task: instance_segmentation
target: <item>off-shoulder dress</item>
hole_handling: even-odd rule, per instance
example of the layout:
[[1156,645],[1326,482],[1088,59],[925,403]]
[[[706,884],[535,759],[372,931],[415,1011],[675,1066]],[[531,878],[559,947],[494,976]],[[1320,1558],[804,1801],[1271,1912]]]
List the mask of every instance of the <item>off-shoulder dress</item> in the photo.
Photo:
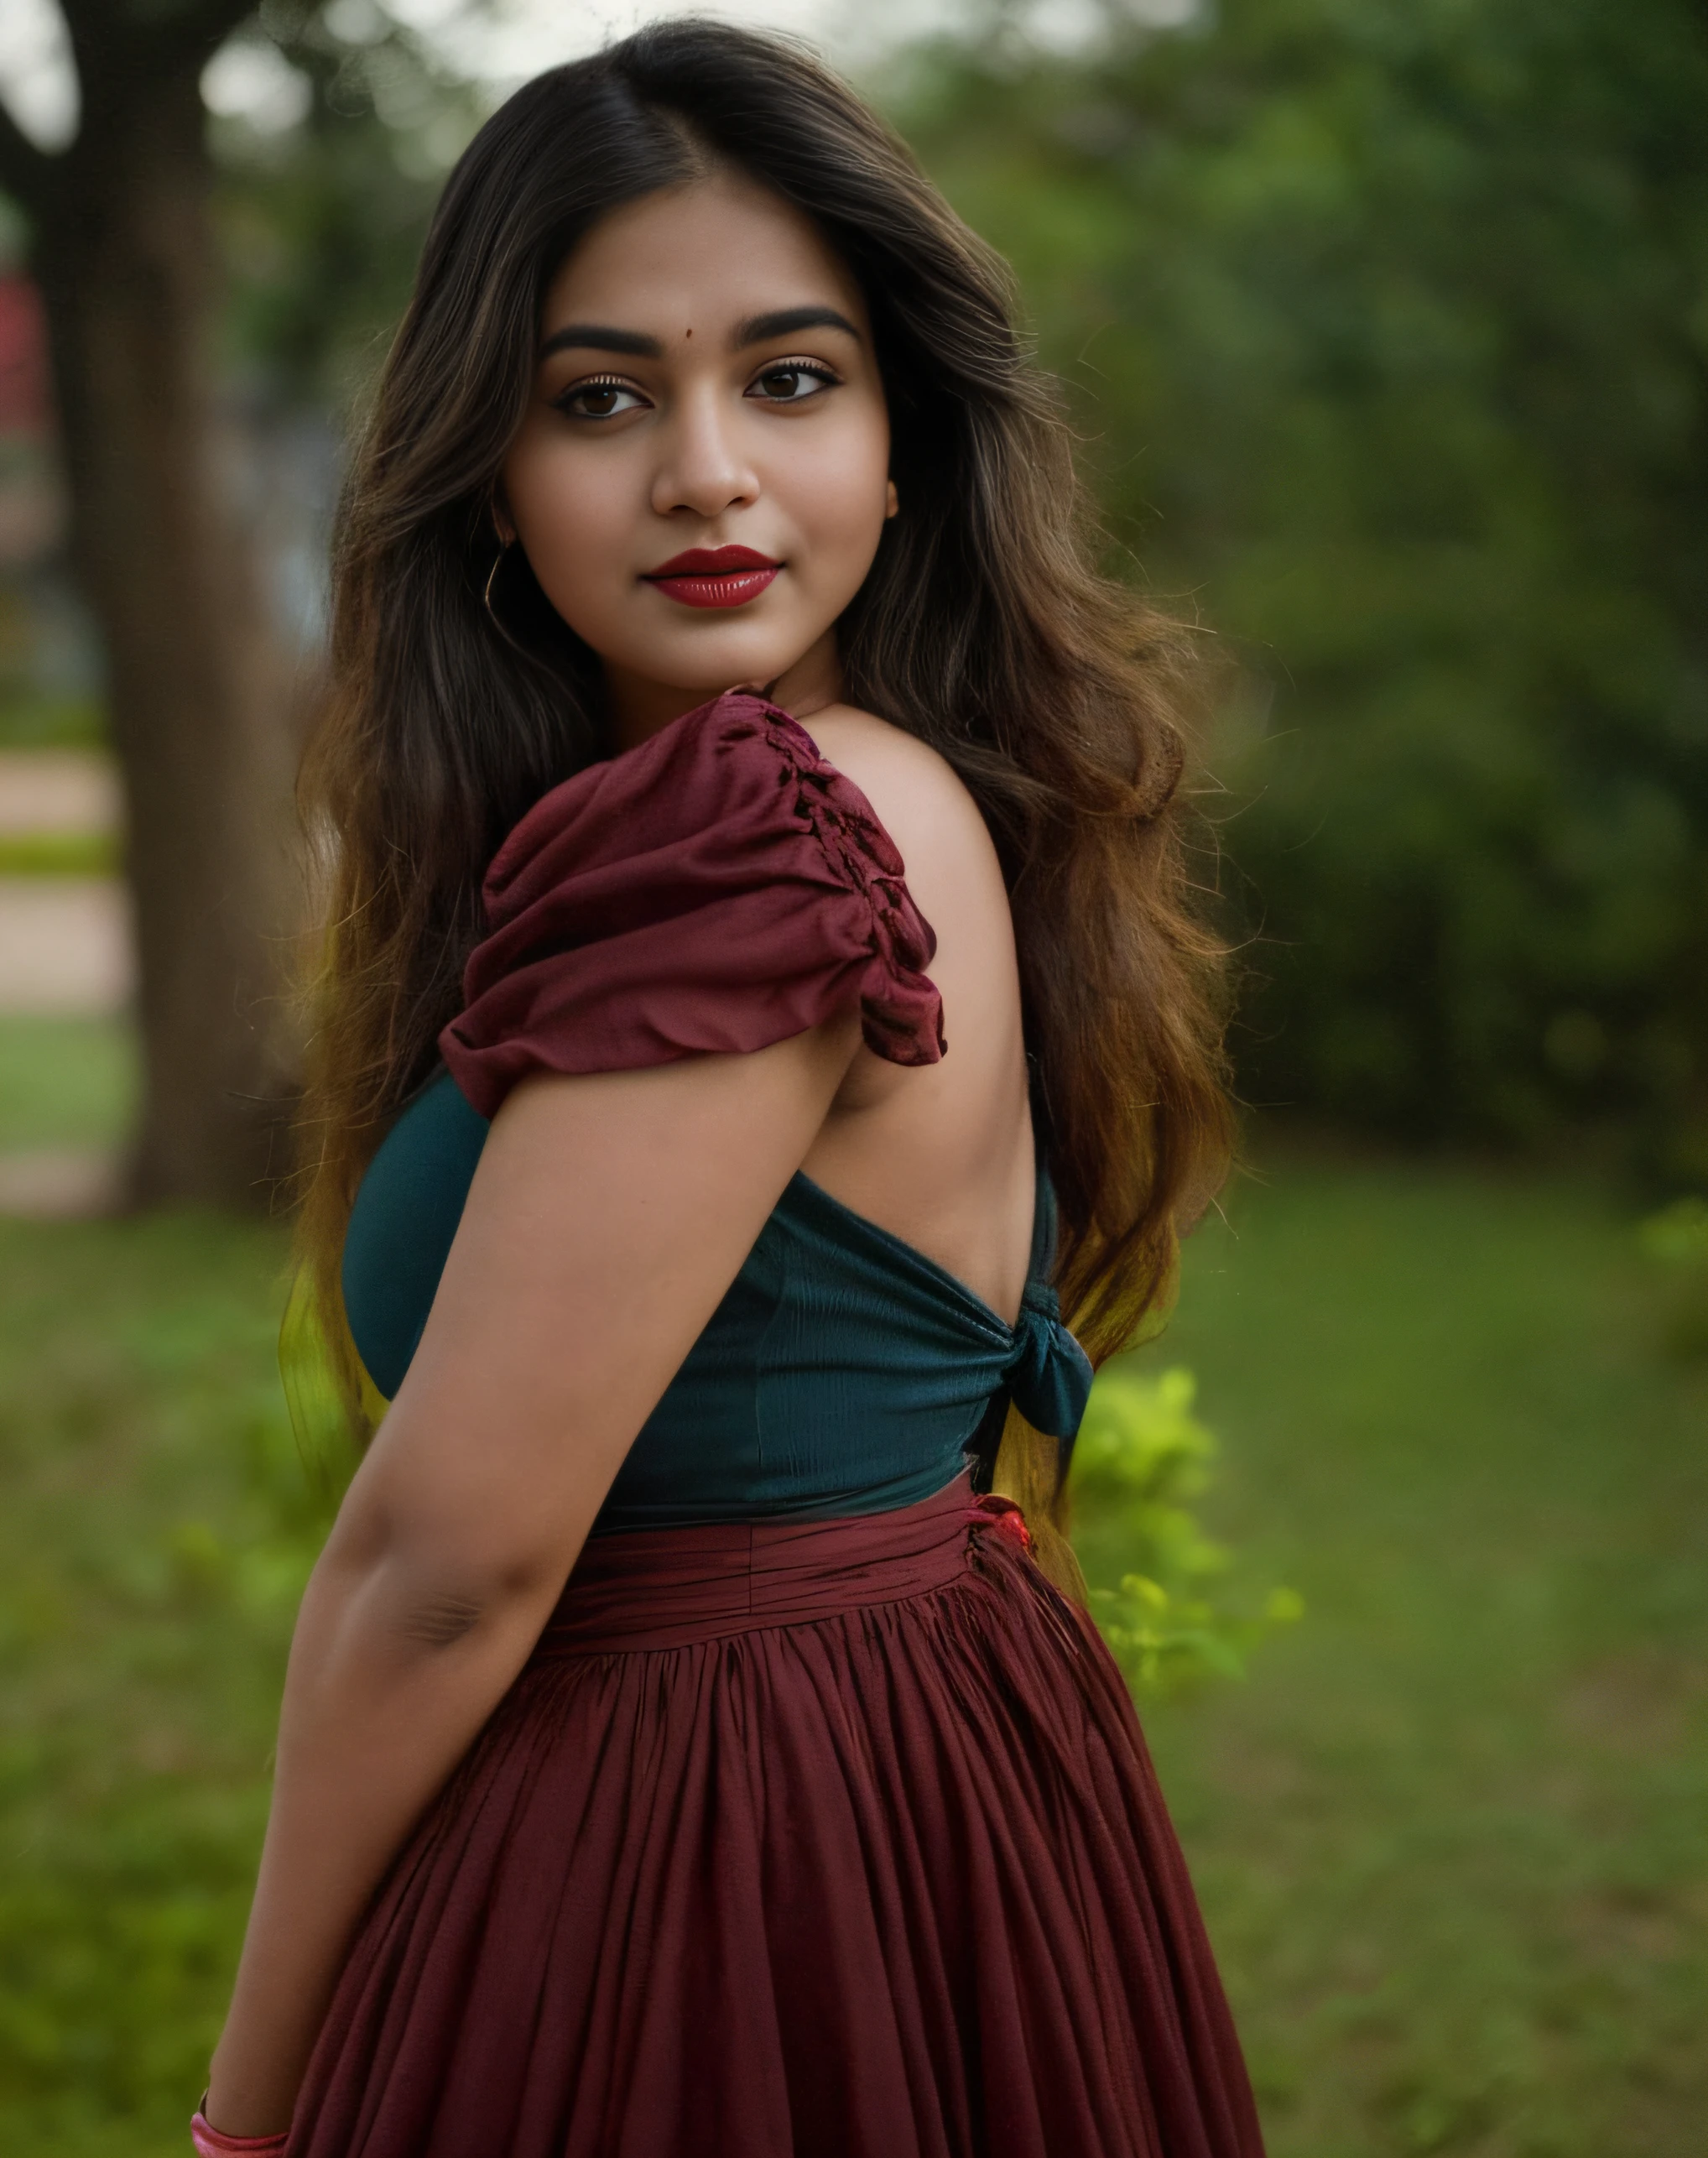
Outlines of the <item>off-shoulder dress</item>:
[[[1127,1693],[1092,1625],[1039,1573],[1015,1509],[971,1491],[969,1460],[1012,1399],[1039,1428],[1070,1441],[1091,1379],[1049,1287],[1054,1204],[1042,1167],[1031,1271],[1015,1327],[930,1259],[798,1175],[631,1450],[531,1659],[388,1873],[356,1936],[297,2107],[287,2158],[1257,2158],[1262,2145],[1239,2050],[1190,1884]],[[488,934],[467,968],[466,1009],[440,1038],[445,1067],[404,1110],[368,1170],[351,1218],[342,1278],[353,1339],[378,1391],[394,1392],[417,1345],[492,1115],[524,1075],[639,1068],[698,1052],[757,1050],[858,1004],[867,1044],[901,1064],[943,1053],[930,931],[908,895],[901,859],[865,800],[789,717],[755,696],[729,695],[554,790],[523,820],[495,857],[486,886]]]

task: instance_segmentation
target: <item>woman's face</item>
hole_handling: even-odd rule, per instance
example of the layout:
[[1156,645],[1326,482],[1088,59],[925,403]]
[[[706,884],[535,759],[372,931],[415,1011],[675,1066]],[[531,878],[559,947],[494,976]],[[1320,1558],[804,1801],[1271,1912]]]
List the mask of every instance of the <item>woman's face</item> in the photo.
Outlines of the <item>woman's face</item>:
[[834,625],[865,579],[895,499],[888,477],[889,427],[867,310],[856,283],[806,219],[777,196],[740,176],[721,175],[646,197],[604,218],[567,259],[548,290],[529,411],[503,465],[500,532],[517,538],[552,606],[605,662],[621,741],[633,741],[725,688],[794,680],[835,695]]

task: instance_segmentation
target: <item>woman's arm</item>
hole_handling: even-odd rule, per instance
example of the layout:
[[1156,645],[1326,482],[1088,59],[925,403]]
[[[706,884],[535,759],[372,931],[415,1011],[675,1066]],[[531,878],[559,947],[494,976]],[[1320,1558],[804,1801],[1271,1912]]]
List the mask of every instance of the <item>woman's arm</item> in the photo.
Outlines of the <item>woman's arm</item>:
[[854,1018],[747,1056],[705,1057],[641,1072],[528,1082],[496,1118],[419,1352],[351,1488],[304,1598],[287,1676],[271,1816],[232,2006],[214,2060],[206,2116],[228,2135],[263,2135],[284,2128],[352,1929],[393,1856],[524,1664],[629,1444],[726,1290],[821,1123],[859,1042]]

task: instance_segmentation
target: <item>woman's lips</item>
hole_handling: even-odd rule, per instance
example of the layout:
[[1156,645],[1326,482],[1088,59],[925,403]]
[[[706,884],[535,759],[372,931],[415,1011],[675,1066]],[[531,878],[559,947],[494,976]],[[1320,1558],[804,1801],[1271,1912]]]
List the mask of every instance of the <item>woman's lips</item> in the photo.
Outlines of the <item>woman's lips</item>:
[[700,608],[727,608],[744,605],[762,593],[776,576],[781,564],[740,545],[722,548],[688,550],[644,576],[643,580],[680,604]]

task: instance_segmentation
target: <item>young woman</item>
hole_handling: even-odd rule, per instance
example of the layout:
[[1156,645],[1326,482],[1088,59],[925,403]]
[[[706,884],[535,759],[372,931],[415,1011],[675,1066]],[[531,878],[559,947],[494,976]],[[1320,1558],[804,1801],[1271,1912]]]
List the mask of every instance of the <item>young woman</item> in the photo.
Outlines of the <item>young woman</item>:
[[304,1600],[285,1691],[273,1808],[236,1994],[195,2134],[203,2150],[284,2150],[294,2158],[1252,2158],[1259,2131],[1210,1952],[1123,1687],[1081,1608],[1051,1509],[1091,1375],[1057,1292],[1094,1358],[1123,1343],[1167,1290],[1179,1225],[1213,1189],[1226,1150],[1205,940],[1183,910],[1174,638],[1086,566],[1064,426],[1017,342],[1007,278],[868,111],[796,50],[707,23],[658,28],[529,85],[483,130],[449,180],[349,493],[337,560],[334,704],[310,777],[336,887],[316,1045],[318,1165],[305,1217],[309,1276],[351,1399],[388,1404]]

